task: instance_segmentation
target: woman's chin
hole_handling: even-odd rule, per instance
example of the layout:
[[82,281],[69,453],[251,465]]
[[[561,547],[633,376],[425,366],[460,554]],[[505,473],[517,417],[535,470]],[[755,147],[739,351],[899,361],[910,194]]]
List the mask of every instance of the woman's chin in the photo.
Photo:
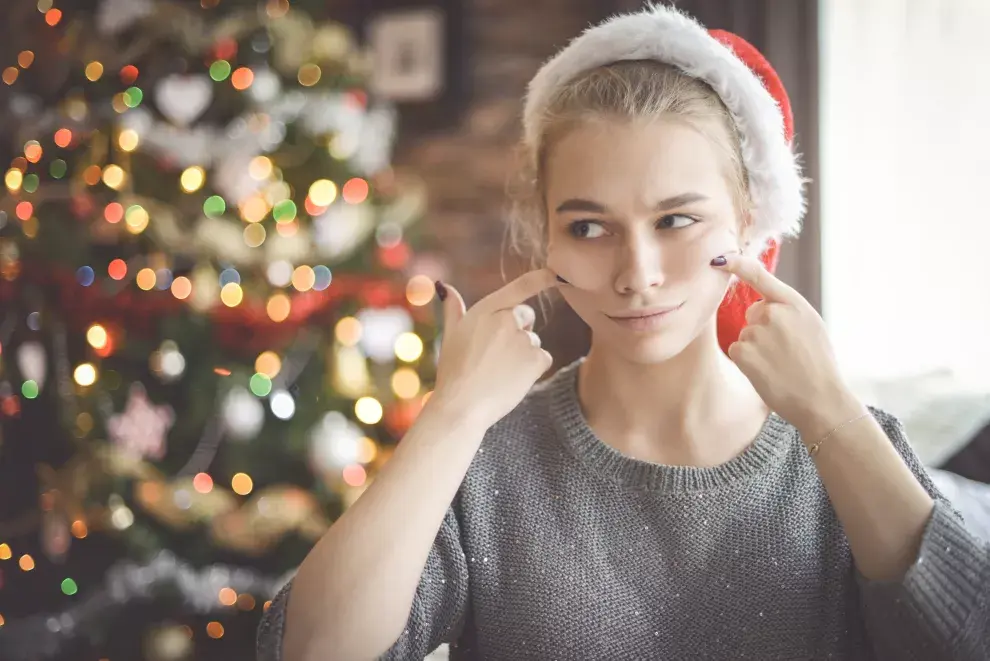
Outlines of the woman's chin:
[[675,357],[682,352],[691,340],[681,329],[672,328],[659,331],[630,333],[625,331],[596,334],[596,344],[602,343],[606,344],[608,353],[622,357],[626,362],[643,365],[653,365],[665,362]]

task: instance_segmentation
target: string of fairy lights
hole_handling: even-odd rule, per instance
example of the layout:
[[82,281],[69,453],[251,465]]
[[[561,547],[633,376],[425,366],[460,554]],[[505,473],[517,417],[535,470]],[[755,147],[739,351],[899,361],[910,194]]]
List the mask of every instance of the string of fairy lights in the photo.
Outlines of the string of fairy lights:
[[[69,153],[88,145],[93,107],[78,94],[61,103],[62,125],[48,126],[28,139],[3,175],[12,218],[0,209],[0,230],[11,221],[27,241],[37,240],[41,227],[38,211],[45,202],[46,187],[59,185],[119,194],[85,215],[109,230],[138,239],[166,222],[162,210],[134,195],[131,157],[147,147],[150,139],[138,122],[123,121],[143,110],[149,92],[135,63],[83,62],[84,79],[94,84],[115,76],[121,87],[108,101],[117,119],[100,156],[73,173]],[[211,165],[188,163],[174,173],[175,192],[193,201],[205,219],[236,222],[244,248],[260,251],[276,237],[291,239],[306,231],[306,223],[338,208],[361,208],[371,203],[377,181],[366,173],[335,180],[323,176],[312,179],[299,202],[274,158],[258,153],[242,163],[251,191],[237,200],[211,189]],[[279,258],[268,261],[262,270],[267,292],[246,284],[257,264],[242,268],[228,264],[197,279],[197,272],[178,274],[161,251],[73,267],[72,278],[83,289],[134,287],[141,292],[168,294],[200,311],[245,306],[250,297],[259,295],[266,318],[275,325],[289,321],[299,294],[327,292],[335,278],[328,264]],[[371,391],[365,362],[394,363],[388,385],[395,397],[417,411],[430,395],[415,367],[427,351],[424,340],[404,318],[362,310],[337,320],[332,333],[339,390],[353,399],[353,417],[363,425],[375,426],[386,416],[386,403]],[[286,353],[268,349],[256,353],[244,398],[233,388],[224,403],[227,418],[239,420],[213,436],[248,436],[257,431],[243,428],[259,420],[258,405],[264,401],[274,417],[286,422],[295,416],[297,399],[286,381],[291,361]],[[368,480],[368,468],[379,456],[379,445],[338,412],[328,412],[312,436],[331,439],[311,451],[317,462],[333,468],[344,485],[359,490]],[[113,391],[124,385],[122,375],[101,365],[119,349],[124,336],[112,322],[96,321],[84,328],[88,358],[71,365],[65,351],[56,351],[55,360],[67,396],[86,396],[98,385]],[[145,480],[135,486],[137,502],[151,504],[168,500],[182,511],[196,498],[231,493],[244,500],[255,496],[254,511],[264,511],[264,500],[247,471],[239,471],[223,480],[209,472],[208,466],[196,465],[181,485],[166,484],[167,478]],[[240,45],[231,37],[213,43],[205,73],[213,84],[271,100],[271,73],[237,63]],[[34,346],[16,348],[21,381],[15,392],[0,391],[0,414],[15,416],[20,409],[20,399],[36,400],[44,389],[47,371]],[[384,224],[372,233],[379,264],[396,272],[407,266],[411,254],[398,224]],[[177,343],[165,339],[148,357],[150,371],[164,382],[178,380],[189,366]],[[98,525],[81,513],[48,537],[49,549],[67,549],[70,539],[84,540]],[[434,302],[434,277],[419,273],[407,278],[403,298],[414,309]],[[0,589],[5,564],[26,573],[35,570],[35,558],[11,541],[0,540]],[[254,610],[257,596],[223,585],[211,596],[220,608]],[[0,74],[3,83],[15,89],[36,62],[35,52],[25,49]],[[342,132],[329,135],[321,146],[333,158],[344,162],[360,148],[353,135]],[[107,502],[109,526],[122,531],[134,525],[135,515],[119,495]],[[13,283],[25,269],[18,253],[8,247],[0,252],[0,279]],[[313,61],[299,64],[295,79],[303,90],[316,87],[325,77],[324,67]],[[97,428],[98,409],[74,412],[72,434],[83,441]],[[45,24],[56,29],[66,18],[52,0],[39,0],[36,7]],[[58,508],[58,488],[50,485],[40,498],[39,526]],[[288,0],[267,0],[264,5],[267,18],[275,21],[291,12]],[[87,587],[68,575],[60,580],[61,593],[71,598]],[[346,90],[345,103],[360,110],[369,102],[363,90]],[[146,414],[164,426],[168,411],[139,401]],[[204,629],[209,638],[223,638],[223,624],[214,619]],[[255,129],[266,130],[272,119],[263,112],[254,114]],[[9,360],[7,338],[0,336],[0,361]],[[228,365],[216,365],[212,371],[224,377],[233,375]],[[32,331],[42,328],[37,311],[27,321]],[[222,0],[200,0],[202,10],[213,8]],[[343,48],[331,39],[323,39],[324,49]],[[116,415],[111,408],[103,413],[105,424]],[[251,45],[258,53],[271,45]],[[0,535],[12,532],[0,522]],[[321,524],[309,522],[311,534]]]

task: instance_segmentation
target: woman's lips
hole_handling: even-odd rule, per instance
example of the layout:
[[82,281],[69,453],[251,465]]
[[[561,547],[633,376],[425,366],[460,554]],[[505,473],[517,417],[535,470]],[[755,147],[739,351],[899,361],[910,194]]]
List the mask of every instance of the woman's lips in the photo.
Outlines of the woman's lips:
[[631,311],[614,316],[608,315],[610,319],[622,327],[635,331],[649,331],[659,327],[666,322],[667,318],[682,307],[683,303],[673,307],[655,308],[638,311]]

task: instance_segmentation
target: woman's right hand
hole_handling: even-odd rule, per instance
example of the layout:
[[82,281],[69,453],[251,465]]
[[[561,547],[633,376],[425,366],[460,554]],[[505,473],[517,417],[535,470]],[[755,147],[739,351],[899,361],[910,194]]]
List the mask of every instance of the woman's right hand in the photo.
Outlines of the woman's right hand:
[[553,363],[550,354],[541,348],[539,337],[532,330],[536,313],[524,301],[557,284],[556,276],[546,268],[528,272],[484,298],[467,311],[461,296],[453,287],[437,282],[437,292],[444,306],[444,334],[439,356],[436,387],[431,399],[467,415],[488,428],[510,412]]

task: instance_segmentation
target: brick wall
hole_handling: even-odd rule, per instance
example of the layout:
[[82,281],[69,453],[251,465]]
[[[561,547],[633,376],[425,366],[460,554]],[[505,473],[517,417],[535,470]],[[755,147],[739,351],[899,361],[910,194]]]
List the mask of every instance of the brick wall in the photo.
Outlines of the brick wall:
[[[427,227],[441,242],[450,272],[449,280],[457,286],[469,304],[504,283],[501,260],[507,203],[505,188],[512,166],[512,153],[520,135],[521,100],[527,84],[542,63],[582,29],[602,16],[599,0],[465,0],[468,36],[470,92],[468,108],[457,125],[447,130],[418,131],[416,126],[407,127],[400,138],[395,165],[410,168],[425,178],[431,195]],[[584,325],[561,303],[556,305],[546,328],[541,334],[558,367],[584,351],[587,338]],[[505,259],[505,270],[508,276],[521,272],[521,265]]]

